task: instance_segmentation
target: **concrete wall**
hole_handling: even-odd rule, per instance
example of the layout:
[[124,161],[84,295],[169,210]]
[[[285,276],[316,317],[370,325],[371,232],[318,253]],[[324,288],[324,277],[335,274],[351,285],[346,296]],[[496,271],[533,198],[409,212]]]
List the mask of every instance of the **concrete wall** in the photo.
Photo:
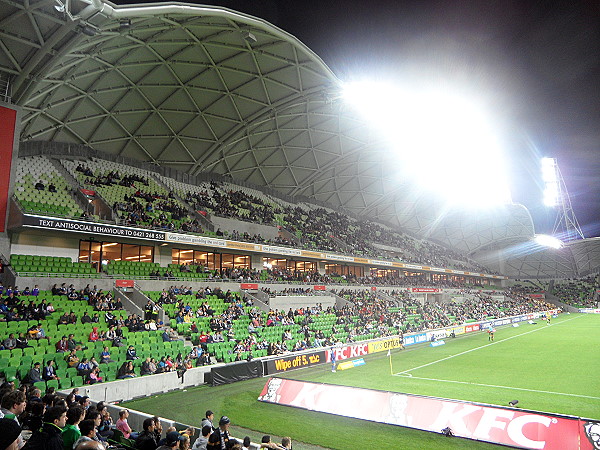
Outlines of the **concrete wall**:
[[315,306],[320,303],[324,308],[335,306],[336,302],[335,298],[331,296],[279,296],[275,297],[271,297],[269,301],[269,306],[273,309],[277,309],[286,311],[290,309],[290,308],[295,309],[308,306]]
[[74,262],[78,261],[79,253],[79,246],[80,236],[75,236],[61,235],[45,233],[40,230],[33,230],[25,232],[16,233],[12,236],[10,254],[41,255],[71,258]]
[[[95,384],[80,388],[80,392],[85,389],[85,394],[95,401],[116,402],[124,401],[170,391],[176,389],[180,389],[197,386],[204,384],[204,373],[209,372],[212,366],[205,366],[191,369],[186,372],[184,376],[184,383],[178,378],[176,372],[171,372],[146,376],[142,377],[143,382],[140,381],[140,377]],[[66,390],[62,392],[68,393],[71,390]]]

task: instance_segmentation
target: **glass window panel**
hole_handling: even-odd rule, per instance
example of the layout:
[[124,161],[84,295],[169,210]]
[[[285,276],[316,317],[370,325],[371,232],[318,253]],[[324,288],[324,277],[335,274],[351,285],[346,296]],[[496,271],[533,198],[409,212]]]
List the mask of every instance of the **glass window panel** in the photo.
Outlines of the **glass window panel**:
[[122,256],[121,251],[122,253],[122,244],[118,243],[112,243],[102,243],[102,259],[110,261],[117,260],[121,260]]
[[153,259],[154,247],[150,246],[141,246],[140,251],[140,261],[147,262],[153,262]]
[[139,261],[140,257],[140,246],[136,245],[128,244],[123,244],[122,253],[122,259],[125,261]]

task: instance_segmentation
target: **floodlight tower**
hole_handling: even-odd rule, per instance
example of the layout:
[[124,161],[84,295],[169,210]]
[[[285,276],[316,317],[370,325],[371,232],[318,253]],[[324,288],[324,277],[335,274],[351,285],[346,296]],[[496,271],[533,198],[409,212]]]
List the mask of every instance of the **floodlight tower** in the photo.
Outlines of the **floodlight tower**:
[[584,239],[583,233],[573,210],[567,188],[564,180],[562,176],[556,158],[542,158],[542,175],[545,187],[544,192],[544,205],[557,208],[557,213],[552,233],[552,235],[557,237],[566,242],[578,239]]

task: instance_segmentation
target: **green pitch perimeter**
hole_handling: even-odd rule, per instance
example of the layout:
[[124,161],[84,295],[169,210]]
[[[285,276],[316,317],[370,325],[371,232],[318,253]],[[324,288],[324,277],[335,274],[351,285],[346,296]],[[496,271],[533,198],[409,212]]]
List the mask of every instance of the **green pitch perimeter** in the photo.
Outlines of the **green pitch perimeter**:
[[[541,320],[535,325],[523,323],[518,327],[504,327],[497,330],[494,342],[488,341],[487,333],[481,332],[446,340],[446,344],[435,348],[423,344],[392,352],[391,362],[384,352],[366,357],[366,365],[332,374],[329,364],[279,375],[295,379],[466,400],[505,406],[509,400],[518,399],[521,408],[600,419],[600,315],[563,314],[549,325]],[[205,409],[212,409],[219,415],[228,415],[234,424],[263,433],[282,436],[289,435],[295,440],[335,449],[371,448],[444,449],[460,448],[475,449],[491,448],[496,446],[393,426],[373,423],[262,403],[255,400],[267,380],[257,379],[214,388],[206,386],[129,402],[127,407],[198,426]]]

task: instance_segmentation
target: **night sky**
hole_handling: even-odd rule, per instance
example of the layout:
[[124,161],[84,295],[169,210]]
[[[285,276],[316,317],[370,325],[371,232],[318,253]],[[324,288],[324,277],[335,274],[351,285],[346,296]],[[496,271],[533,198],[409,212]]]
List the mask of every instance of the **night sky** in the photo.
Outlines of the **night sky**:
[[[450,0],[380,1],[333,0],[304,1],[247,0],[243,1],[187,2],[222,6],[261,18],[295,36],[317,54],[341,80],[348,81],[372,74],[397,80],[427,78],[434,82],[471,90],[489,102],[506,139],[513,201],[524,204],[531,212],[538,232],[550,232],[556,215],[543,206],[539,160],[543,156],[556,158],[571,198],[573,208],[586,237],[600,236],[600,59],[600,0],[568,1],[483,0],[479,1]],[[129,0],[116,0],[116,4],[137,3]]]

